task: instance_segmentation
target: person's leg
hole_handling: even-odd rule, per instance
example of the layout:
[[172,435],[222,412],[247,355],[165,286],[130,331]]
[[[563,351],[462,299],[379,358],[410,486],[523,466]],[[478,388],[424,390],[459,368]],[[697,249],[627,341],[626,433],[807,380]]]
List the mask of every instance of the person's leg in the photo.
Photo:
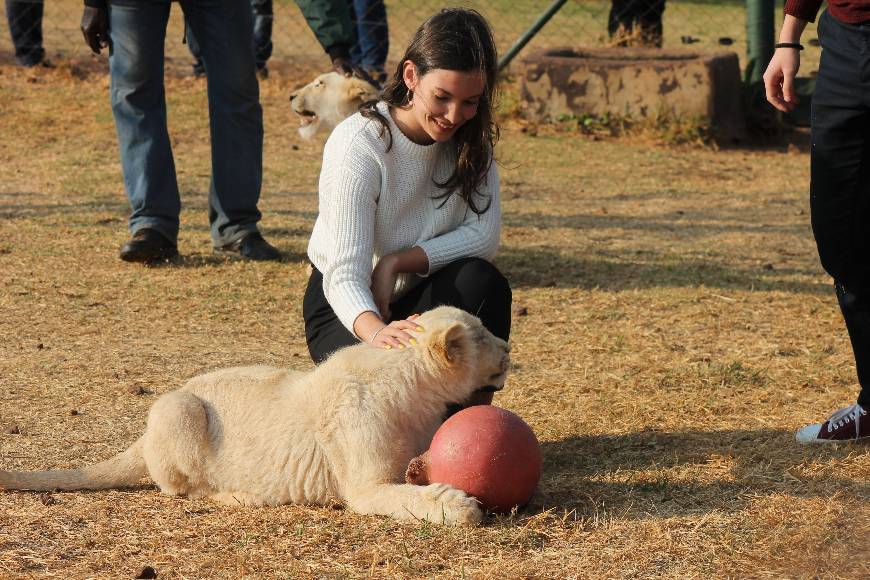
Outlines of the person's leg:
[[205,68],[202,59],[199,44],[186,18],[185,19],[185,41],[192,56],[194,58],[194,62],[192,66],[194,75],[200,77],[205,75]]
[[640,29],[644,45],[661,47],[663,43],[663,25],[662,20],[665,7],[665,0],[639,0],[637,8],[637,23]]
[[273,51],[272,35],[274,14],[273,13],[273,0],[251,0],[251,5],[253,12],[253,45],[257,70],[261,71],[261,76],[267,76],[267,62],[271,56]]
[[393,319],[399,319],[443,305],[454,306],[478,316],[485,327],[497,337],[507,341],[510,333],[512,293],[508,282],[495,266],[484,260],[476,258],[467,258],[451,263],[422,281],[406,295],[391,304],[392,315]]
[[618,46],[627,46],[635,24],[636,14],[636,4],[637,0],[613,0],[608,20],[608,32],[611,39],[615,39]]
[[357,33],[357,42],[352,48],[351,55],[353,62],[366,70],[379,82],[383,82],[385,75],[385,66],[389,49],[389,34],[386,9],[383,0],[352,0],[354,21]]
[[15,50],[15,55],[18,62],[23,66],[29,67],[38,65],[44,61],[45,53],[43,46],[42,23],[44,8],[44,0],[6,0],[6,10],[10,33]]
[[[819,23],[819,35],[823,49],[812,105],[811,198],[811,221],[822,266],[834,278],[838,301],[846,323],[855,356],[857,373],[861,388],[858,401],[865,412],[870,405],[870,276],[870,232],[866,225],[870,216],[870,106],[865,97],[870,89],[870,81],[862,81],[861,71],[870,66],[870,55],[864,53],[870,31],[860,32],[860,28],[843,25],[824,12]],[[834,415],[826,422],[805,427],[796,436],[800,442],[817,442],[870,435],[870,419],[854,408],[846,408]]]
[[262,174],[263,123],[252,43],[252,12],[249,0],[182,0],[181,4],[190,25],[199,42],[207,73],[212,157],[212,177],[209,195],[209,217],[214,247],[225,247],[256,231],[261,215],[257,207],[260,194]]
[[156,230],[174,244],[177,237],[179,223],[180,201],[173,158],[168,134],[164,82],[164,41],[170,6],[169,0],[112,0],[109,7],[110,54],[109,58],[111,103],[118,137],[125,187],[132,209],[129,223],[132,234],[144,228]]
[[312,268],[312,272],[303,299],[303,317],[305,324],[306,341],[312,360],[316,363],[322,362],[333,353],[341,348],[360,343],[358,339],[343,326],[325,297],[323,290],[323,276],[316,268]]

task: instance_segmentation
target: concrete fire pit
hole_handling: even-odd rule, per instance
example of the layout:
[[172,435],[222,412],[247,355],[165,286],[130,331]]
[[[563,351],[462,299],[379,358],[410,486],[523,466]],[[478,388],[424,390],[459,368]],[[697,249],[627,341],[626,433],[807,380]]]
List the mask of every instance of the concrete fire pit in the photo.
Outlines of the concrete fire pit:
[[702,119],[711,124],[722,137],[736,139],[744,137],[746,129],[742,102],[740,73],[737,55],[729,52],[710,54],[686,51],[639,48],[608,48],[592,49],[560,48],[532,53],[522,61],[522,96],[531,117],[549,121],[565,114],[581,115],[586,114],[602,115],[606,113],[638,119],[671,116]]

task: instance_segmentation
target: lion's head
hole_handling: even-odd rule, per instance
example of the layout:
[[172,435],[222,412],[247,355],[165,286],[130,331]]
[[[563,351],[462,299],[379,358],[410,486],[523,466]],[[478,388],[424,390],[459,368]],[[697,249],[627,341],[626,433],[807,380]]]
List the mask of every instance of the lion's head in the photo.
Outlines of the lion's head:
[[436,376],[443,376],[445,380],[441,381],[445,400],[460,403],[468,402],[476,392],[494,392],[503,389],[510,366],[509,347],[507,342],[496,337],[484,327],[479,318],[455,307],[442,306],[424,313],[416,320],[425,330],[420,339],[420,349],[411,349]]
[[356,112],[362,103],[379,97],[377,88],[365,81],[356,77],[346,77],[335,72],[329,72],[318,76],[315,80],[290,95],[291,108],[300,118],[299,134],[306,139],[312,138],[319,130],[330,131],[343,120]]

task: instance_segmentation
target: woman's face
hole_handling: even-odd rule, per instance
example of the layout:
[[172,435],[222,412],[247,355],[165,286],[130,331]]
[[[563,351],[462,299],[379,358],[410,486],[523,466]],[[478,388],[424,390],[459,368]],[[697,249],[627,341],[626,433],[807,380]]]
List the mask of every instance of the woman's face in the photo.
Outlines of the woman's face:
[[485,86],[485,78],[481,71],[466,72],[443,69],[435,69],[422,76],[418,76],[416,66],[410,61],[406,61],[403,70],[405,83],[413,92],[408,127],[414,134],[407,136],[416,142],[446,142],[454,135],[458,128],[476,115],[479,102],[482,97]]

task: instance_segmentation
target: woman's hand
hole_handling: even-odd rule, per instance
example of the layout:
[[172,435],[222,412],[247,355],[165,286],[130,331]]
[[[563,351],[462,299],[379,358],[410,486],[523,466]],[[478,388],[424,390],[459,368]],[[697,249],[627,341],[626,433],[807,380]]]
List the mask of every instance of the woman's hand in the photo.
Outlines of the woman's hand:
[[380,348],[390,349],[395,348],[402,349],[418,344],[413,334],[421,332],[424,330],[416,321],[420,314],[414,314],[406,319],[402,319],[391,322],[372,333],[371,337],[367,341],[370,345]]
[[794,89],[794,80],[800,65],[800,51],[793,48],[781,48],[776,50],[763,77],[767,100],[776,108],[783,112],[790,112],[797,106],[798,99]]

